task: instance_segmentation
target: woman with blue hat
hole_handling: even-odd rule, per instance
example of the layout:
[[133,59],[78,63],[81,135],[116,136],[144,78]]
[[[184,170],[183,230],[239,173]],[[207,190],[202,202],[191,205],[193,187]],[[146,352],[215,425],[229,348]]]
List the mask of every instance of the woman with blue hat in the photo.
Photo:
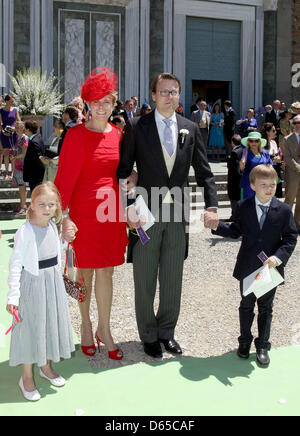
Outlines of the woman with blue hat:
[[260,132],[250,132],[248,136],[242,139],[242,144],[245,148],[242,157],[240,161],[240,171],[244,173],[242,174],[241,187],[241,199],[249,198],[255,195],[255,192],[251,189],[250,184],[249,175],[251,171],[255,166],[263,164],[268,164],[273,166],[273,163],[268,152],[264,148],[267,142],[266,139],[262,138]]

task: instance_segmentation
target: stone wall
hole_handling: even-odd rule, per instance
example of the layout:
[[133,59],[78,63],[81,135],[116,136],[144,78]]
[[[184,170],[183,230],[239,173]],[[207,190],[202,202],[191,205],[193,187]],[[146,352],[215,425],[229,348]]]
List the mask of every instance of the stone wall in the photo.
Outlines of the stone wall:
[[277,11],[266,11],[264,14],[264,54],[263,69],[264,73],[263,78],[263,104],[265,105],[270,103],[274,100],[276,92],[276,68],[277,64],[276,60],[277,56]]
[[277,56],[276,89],[276,95],[275,97],[289,105],[292,99],[291,74],[291,67],[292,63],[291,59],[292,51],[292,6],[293,0],[278,0],[277,21]]
[[30,66],[30,0],[14,0],[14,75],[16,71]]
[[156,75],[162,73],[164,68],[164,1],[158,0],[151,0],[150,5],[150,95],[151,97],[151,84]]

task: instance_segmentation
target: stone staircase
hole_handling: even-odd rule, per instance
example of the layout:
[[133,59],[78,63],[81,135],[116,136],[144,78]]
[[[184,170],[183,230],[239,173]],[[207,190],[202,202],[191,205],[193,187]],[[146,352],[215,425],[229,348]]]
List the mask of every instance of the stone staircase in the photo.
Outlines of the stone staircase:
[[[4,171],[0,171],[0,220],[17,219],[24,219],[25,215],[15,215],[20,203],[18,188],[13,188],[11,181],[4,181]],[[230,202],[227,193],[227,171],[226,164],[213,164],[211,165],[215,178],[217,188],[219,207],[218,213],[221,219],[229,218],[231,214]],[[204,200],[198,187],[197,186],[195,178],[191,171],[189,178],[189,184],[191,188],[191,208],[192,210],[204,208]],[[30,202],[30,192],[28,187],[27,202],[28,206]]]
[[[17,215],[16,212],[18,211],[20,203],[19,191],[18,187],[12,187],[12,180],[4,180],[5,174],[4,170],[0,170],[0,220],[19,219],[25,219],[25,214],[21,215]],[[30,203],[30,191],[28,187],[27,192],[27,207]]]

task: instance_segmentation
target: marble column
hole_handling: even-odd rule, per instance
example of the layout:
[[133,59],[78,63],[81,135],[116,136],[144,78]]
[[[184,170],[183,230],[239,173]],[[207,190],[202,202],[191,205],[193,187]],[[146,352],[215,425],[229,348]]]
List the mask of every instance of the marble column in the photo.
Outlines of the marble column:
[[173,0],[165,0],[164,5],[164,72],[172,72],[173,68]]
[[41,9],[40,0],[30,0],[30,66],[39,69],[41,65],[41,45],[40,41],[41,35],[41,18],[40,20],[41,14]]
[[142,105],[145,101],[149,102],[149,71],[150,41],[150,0],[141,0],[140,23],[140,86],[139,93],[140,105]]
[[[43,73],[47,72],[48,77],[53,69],[53,0],[41,0],[41,27],[42,31],[41,38],[41,69]],[[48,115],[45,119],[45,123],[42,130],[43,138],[46,139],[52,134],[53,130],[53,117]]]
[[140,32],[139,23],[139,0],[133,0],[126,6],[126,36],[125,59],[125,99],[127,99],[134,95],[138,94],[139,78],[139,36],[140,38],[139,30]]
[[277,0],[264,0],[263,4],[264,10],[264,52],[263,75],[263,105],[271,104],[276,97],[277,62]]
[[[1,28],[3,29],[3,45],[2,58],[6,73],[14,74],[14,0],[3,0],[3,7],[2,24]],[[4,93],[8,93],[12,85],[10,81],[7,76],[6,79],[4,89]]]
[[6,69],[4,64],[3,62],[2,39],[2,31],[3,27],[2,14],[3,2],[4,1],[0,0],[0,61],[1,59],[0,67],[0,93],[2,90],[1,88],[4,88],[6,83]]

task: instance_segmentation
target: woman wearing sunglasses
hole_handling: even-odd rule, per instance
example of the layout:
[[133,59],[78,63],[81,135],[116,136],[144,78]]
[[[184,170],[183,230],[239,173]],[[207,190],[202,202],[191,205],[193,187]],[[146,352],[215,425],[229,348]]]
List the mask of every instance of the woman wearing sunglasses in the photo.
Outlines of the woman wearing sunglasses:
[[243,174],[242,173],[241,188],[241,199],[249,198],[255,195],[255,192],[251,189],[250,184],[249,175],[251,171],[255,166],[263,164],[269,164],[273,166],[273,163],[268,151],[264,150],[265,145],[266,147],[267,140],[263,138],[259,132],[251,132],[247,137],[242,139],[242,145],[244,145],[247,151],[243,153],[242,157],[240,161],[240,170]]

